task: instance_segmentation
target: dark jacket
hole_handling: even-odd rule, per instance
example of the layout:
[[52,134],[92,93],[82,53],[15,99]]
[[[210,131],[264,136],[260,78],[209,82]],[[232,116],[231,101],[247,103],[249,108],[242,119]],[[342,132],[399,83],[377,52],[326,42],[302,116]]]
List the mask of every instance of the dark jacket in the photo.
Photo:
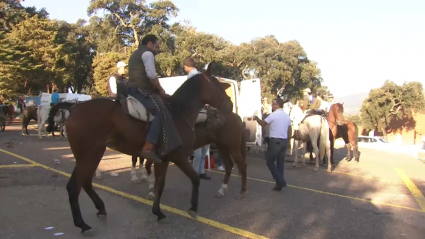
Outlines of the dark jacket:
[[154,90],[154,87],[147,75],[144,64],[142,58],[143,53],[149,51],[153,53],[148,47],[144,45],[140,45],[137,50],[132,53],[129,59],[128,67],[129,77],[128,84],[127,82],[127,87],[134,87],[143,89],[148,90]]

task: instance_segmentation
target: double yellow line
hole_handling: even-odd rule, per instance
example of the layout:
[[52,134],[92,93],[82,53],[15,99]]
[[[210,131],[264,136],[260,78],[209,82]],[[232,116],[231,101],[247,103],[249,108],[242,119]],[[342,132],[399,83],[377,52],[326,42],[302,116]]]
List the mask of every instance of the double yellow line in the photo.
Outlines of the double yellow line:
[[[198,216],[195,220],[203,223],[226,231],[234,234],[249,238],[267,239],[268,238],[245,230],[234,227],[206,218]],[[127,198],[152,206],[153,202],[149,200],[127,193],[99,184],[93,182],[93,186],[115,194]],[[71,177],[71,174],[58,170],[36,162],[30,159],[2,149],[0,149],[0,153],[1,152],[23,160],[30,163],[31,167],[37,166],[43,168],[47,170],[52,171],[67,177]],[[161,204],[161,209],[173,213],[177,214],[186,218],[193,219],[188,213],[182,210]]]

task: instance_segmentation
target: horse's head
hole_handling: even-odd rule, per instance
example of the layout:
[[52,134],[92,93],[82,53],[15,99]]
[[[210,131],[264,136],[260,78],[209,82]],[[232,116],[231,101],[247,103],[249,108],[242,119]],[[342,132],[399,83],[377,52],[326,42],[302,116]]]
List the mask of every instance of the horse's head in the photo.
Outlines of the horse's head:
[[225,113],[232,112],[233,108],[233,104],[230,98],[226,93],[225,90],[227,87],[220,83],[217,78],[213,77],[211,73],[212,63],[210,63],[206,71],[202,73],[202,89],[201,98],[202,102],[210,105],[221,110],[221,111]]
[[329,116],[334,118],[336,124],[339,125],[343,125],[344,123],[344,118],[343,114],[344,110],[343,103],[336,103],[332,105],[329,112]]

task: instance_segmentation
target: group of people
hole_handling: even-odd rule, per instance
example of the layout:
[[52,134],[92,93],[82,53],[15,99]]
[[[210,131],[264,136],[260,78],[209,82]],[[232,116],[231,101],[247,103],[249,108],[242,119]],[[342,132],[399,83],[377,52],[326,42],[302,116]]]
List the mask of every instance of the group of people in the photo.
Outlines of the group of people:
[[304,95],[303,100],[298,100],[296,104],[299,107],[294,107],[287,111],[283,110],[283,101],[280,97],[273,100],[271,105],[269,105],[267,97],[262,98],[262,119],[260,119],[256,116],[253,117],[262,128],[262,133],[265,145],[266,145],[266,159],[267,165],[277,185],[272,190],[279,191],[287,185],[284,176],[284,161],[288,143],[289,129],[292,124],[298,124],[302,122],[292,122],[295,120],[289,117],[291,110],[301,110],[294,115],[304,114],[305,115],[310,113],[319,114],[325,114],[329,112],[331,106],[334,102],[333,95],[324,96],[322,92],[317,93],[316,97],[312,96],[311,89],[307,88],[302,91]]
[[[152,121],[146,136],[146,142],[142,150],[141,156],[153,162],[161,162],[161,160],[155,152],[155,147],[157,146],[162,129],[163,119],[170,118],[168,110],[163,103],[163,99],[170,97],[165,92],[160,83],[157,76],[155,66],[155,57],[159,48],[159,39],[154,35],[147,35],[142,40],[137,50],[131,54],[128,65],[122,61],[117,62],[117,72],[110,76],[109,81],[109,96],[115,98],[125,90],[130,95],[138,99],[155,118]],[[212,179],[205,173],[204,168],[205,160],[209,145],[207,145],[195,150],[192,164],[201,179]],[[186,58],[182,63],[188,79],[199,73],[196,67],[196,61],[192,58]],[[219,169],[224,170],[221,164],[221,158],[219,154]],[[127,67],[129,79],[124,76],[127,72]],[[178,137],[177,132],[170,132]]]

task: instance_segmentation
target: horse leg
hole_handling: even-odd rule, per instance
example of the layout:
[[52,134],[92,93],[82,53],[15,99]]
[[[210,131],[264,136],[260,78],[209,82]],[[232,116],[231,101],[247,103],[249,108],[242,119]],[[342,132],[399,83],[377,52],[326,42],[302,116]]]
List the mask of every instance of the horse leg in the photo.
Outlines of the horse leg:
[[307,149],[307,142],[303,142],[303,146],[302,150],[303,148],[302,155],[302,160],[303,158],[302,166],[306,166],[305,160],[305,156]]
[[145,167],[144,168],[144,163],[145,159],[141,157],[139,157],[139,170],[141,175],[141,179],[142,181],[146,181],[147,179],[147,171]]
[[[183,158],[185,159],[175,161],[175,164],[188,176],[192,183],[191,207],[188,211],[188,213],[191,217],[196,219],[197,215],[198,205],[199,192],[200,180],[198,173],[194,170],[192,166],[187,159],[188,158]],[[158,200],[157,204],[159,210],[159,201],[160,195],[158,194],[156,198]],[[155,174],[157,174],[157,166],[159,165],[155,165]],[[158,178],[163,180],[166,178],[164,177],[156,177],[158,180]],[[158,185],[161,185],[163,189],[164,183],[162,182],[162,183]],[[162,170],[158,170],[158,172],[164,171]],[[162,193],[162,189],[158,190]]]
[[[245,160],[242,155],[239,151],[235,151],[237,152],[231,152],[231,155],[238,168],[241,175],[241,190],[239,194],[236,198],[238,200],[243,198],[247,189],[247,165]],[[229,171],[233,170],[232,169],[232,167],[228,167],[231,169]],[[229,177],[230,179],[230,175],[229,173]]]
[[294,160],[293,167],[297,167],[298,165],[297,166],[298,162],[298,153],[299,141],[294,139],[294,144],[295,156]]
[[138,184],[141,183],[141,179],[140,181],[137,177],[136,166],[138,156],[134,156],[133,154],[132,158],[132,162],[131,175],[131,179],[132,183]]
[[347,143],[346,146],[347,150],[347,154],[346,161],[349,161],[347,162],[351,161],[351,150],[352,148],[350,143]]
[[216,197],[219,198],[224,196],[224,192],[228,189],[228,184],[231,174],[233,167],[233,162],[231,158],[231,155],[225,150],[220,150],[221,158],[222,156],[223,163],[225,167],[225,174],[221,187],[218,192],[217,191]]
[[147,172],[148,176],[147,180],[149,184],[149,192],[147,196],[147,199],[150,200],[154,200],[155,196],[154,189],[155,182],[155,178],[153,174],[152,175],[151,167],[153,163],[150,161],[146,160],[145,168]]
[[160,208],[160,200],[165,184],[165,178],[168,167],[169,162],[163,162],[158,164],[157,165],[156,163],[154,168],[155,172],[155,188],[154,186],[155,193],[155,197],[152,209],[152,213],[156,215],[157,216],[157,220],[160,221],[166,218],[165,214],[163,214]]
[[95,175],[96,179],[100,180],[104,179],[103,178],[99,169],[99,167],[97,167],[95,173]]
[[[315,172],[318,172],[319,168],[319,156],[320,158],[319,150],[317,144],[318,143],[313,143],[315,144],[312,144],[315,154],[316,158],[316,161],[314,169]],[[311,138],[315,140],[312,140],[312,142],[317,142],[317,139],[313,137]]]

